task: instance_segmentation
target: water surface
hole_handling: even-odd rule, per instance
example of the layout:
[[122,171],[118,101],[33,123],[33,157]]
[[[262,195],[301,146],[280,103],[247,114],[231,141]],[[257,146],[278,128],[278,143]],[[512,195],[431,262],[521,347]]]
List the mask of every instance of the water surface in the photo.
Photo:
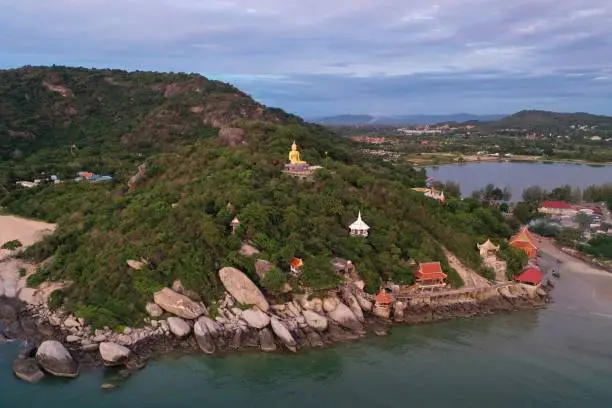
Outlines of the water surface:
[[403,408],[408,406],[444,408],[491,407],[587,408],[612,406],[612,349],[609,342],[612,329],[612,275],[591,275],[571,274],[564,271],[554,293],[556,301],[546,309],[424,325],[395,327],[388,338],[372,338],[323,350],[309,350],[293,355],[246,353],[219,357],[193,356],[156,360],[115,391],[102,391],[99,386],[105,379],[102,371],[82,375],[76,380],[46,380],[37,386],[13,379],[10,366],[19,345],[15,343],[0,346],[0,407],[49,408],[116,408],[265,407],[300,408],[304,407]]
[[445,182],[450,180],[460,183],[462,195],[466,196],[490,183],[500,187],[508,187],[512,193],[511,201],[520,201],[524,189],[534,185],[538,185],[548,190],[568,184],[574,187],[584,188],[589,185],[596,184],[612,183],[612,166],[593,166],[577,164],[555,163],[486,162],[480,163],[469,163],[461,165],[454,164],[427,168],[427,174],[438,181]]

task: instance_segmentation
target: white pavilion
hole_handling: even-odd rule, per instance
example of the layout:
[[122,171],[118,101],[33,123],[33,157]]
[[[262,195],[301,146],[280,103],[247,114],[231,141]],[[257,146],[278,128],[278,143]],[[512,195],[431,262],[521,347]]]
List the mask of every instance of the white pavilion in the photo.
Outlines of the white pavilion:
[[356,221],[352,223],[349,227],[351,236],[359,236],[366,237],[368,236],[368,232],[370,228],[362,219],[360,210]]

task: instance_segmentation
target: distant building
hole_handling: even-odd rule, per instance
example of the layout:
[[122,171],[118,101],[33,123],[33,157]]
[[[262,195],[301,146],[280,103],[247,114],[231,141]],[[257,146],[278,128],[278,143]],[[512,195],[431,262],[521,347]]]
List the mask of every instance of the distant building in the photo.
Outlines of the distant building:
[[573,216],[577,214],[578,210],[570,204],[564,201],[544,201],[540,207],[538,208],[538,212],[545,214],[565,216]]

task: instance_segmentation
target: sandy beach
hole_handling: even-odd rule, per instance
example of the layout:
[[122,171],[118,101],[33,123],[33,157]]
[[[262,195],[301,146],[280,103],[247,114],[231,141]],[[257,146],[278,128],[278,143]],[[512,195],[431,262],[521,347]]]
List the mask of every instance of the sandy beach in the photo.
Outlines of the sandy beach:
[[41,239],[44,233],[55,231],[56,225],[54,224],[21,218],[16,216],[0,215],[0,245],[8,241],[15,240],[19,240],[25,246],[31,245]]

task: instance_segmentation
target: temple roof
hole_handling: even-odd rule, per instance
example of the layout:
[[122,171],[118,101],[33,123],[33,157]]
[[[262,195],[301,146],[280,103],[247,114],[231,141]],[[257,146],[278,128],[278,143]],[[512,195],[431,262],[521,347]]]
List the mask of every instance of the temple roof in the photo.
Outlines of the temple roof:
[[525,226],[521,228],[521,229],[518,233],[511,237],[509,242],[511,243],[519,241],[524,242],[526,242],[532,245],[532,246],[536,246],[533,238],[531,234],[528,230],[527,226]]
[[539,268],[531,266],[524,269],[520,275],[515,278],[516,281],[523,283],[530,283],[536,285],[540,283],[544,275]]
[[376,303],[382,305],[389,305],[393,303],[391,296],[390,296],[384,289],[379,291],[375,298]]
[[488,239],[482,244],[477,244],[478,249],[484,250],[488,251],[499,250],[500,246],[498,245],[493,244],[490,239]]
[[368,230],[371,228],[362,220],[360,211],[359,211],[357,220],[348,227],[352,230]]
[[423,280],[427,280],[444,279],[448,276],[442,271],[442,268],[440,262],[428,262],[424,263],[421,263],[415,275],[417,279]]

